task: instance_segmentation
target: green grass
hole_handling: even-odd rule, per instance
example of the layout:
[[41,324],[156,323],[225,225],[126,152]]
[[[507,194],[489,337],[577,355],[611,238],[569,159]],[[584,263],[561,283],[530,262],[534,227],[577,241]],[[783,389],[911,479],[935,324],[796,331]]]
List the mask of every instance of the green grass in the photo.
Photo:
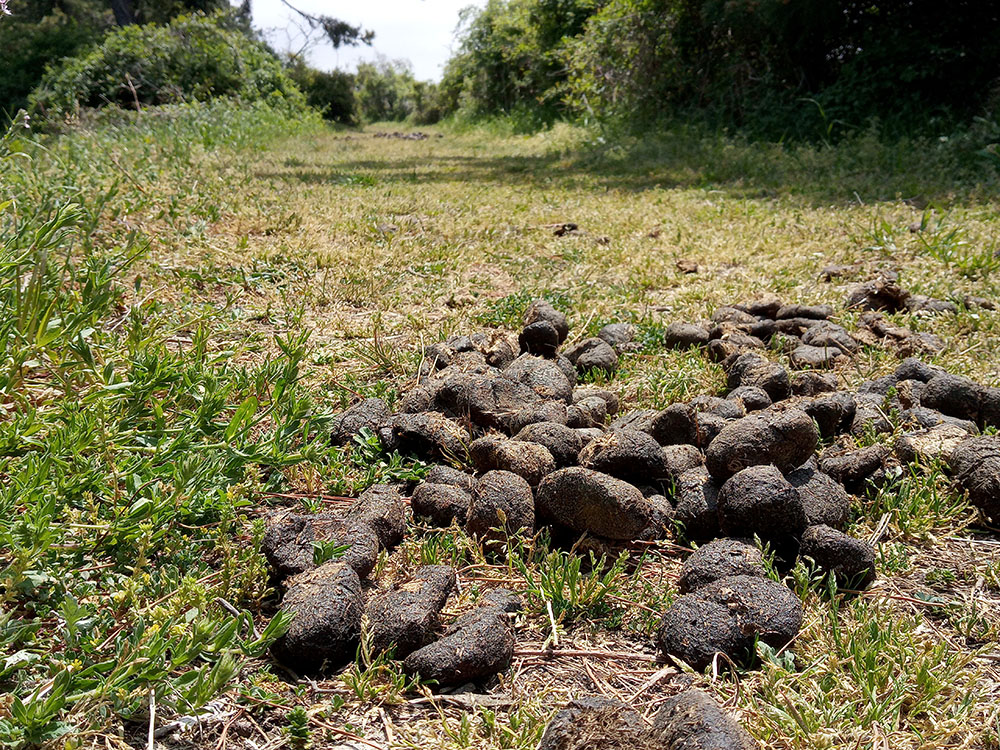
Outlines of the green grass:
[[627,552],[622,552],[616,560],[608,561],[605,556],[597,558],[592,551],[586,558],[572,551],[554,550],[550,552],[543,547],[527,560],[517,557],[512,558],[513,565],[525,579],[526,587],[524,591],[529,599],[529,605],[538,607],[539,613],[545,613],[550,606],[555,621],[570,620],[585,615],[601,618],[610,610],[608,596],[619,593],[623,575],[629,556]]
[[891,613],[862,599],[843,607],[838,600],[806,626],[806,642],[796,648],[798,668],[791,670],[767,661],[753,680],[751,701],[763,740],[791,748],[842,747],[873,735],[885,737],[891,746],[912,740],[912,734],[958,739],[966,731],[964,725],[976,712],[976,682],[980,677],[971,655],[958,653],[922,633],[921,618]]
[[[190,223],[219,218],[248,149],[295,125],[268,110],[219,105],[166,110],[152,122],[120,123],[36,143],[14,128],[2,142],[4,206],[0,295],[3,317],[0,399],[7,417],[0,426],[2,455],[0,599],[4,606],[0,642],[5,658],[2,677],[12,697],[7,718],[0,718],[0,738],[6,745],[36,744],[64,734],[100,730],[112,715],[128,721],[143,716],[154,692],[161,711],[193,714],[232,684],[249,659],[260,657],[288,623],[285,617],[263,617],[261,607],[268,595],[266,570],[255,548],[261,526],[250,518],[268,491],[289,490],[284,473],[301,465],[332,466],[344,491],[373,480],[408,470],[359,445],[345,452],[322,445],[325,416],[301,381],[308,340],[301,328],[236,342],[235,298],[186,297],[191,280],[204,289],[206,277],[171,273],[176,296],[169,305],[159,281],[147,292],[149,260],[157,252],[190,252]],[[144,165],[138,176],[113,167],[124,162]]]
[[864,515],[869,518],[887,518],[891,527],[905,539],[931,539],[943,532],[965,526],[968,522],[968,506],[961,497],[956,495],[950,486],[942,467],[938,466],[925,470],[912,466],[903,466],[898,481],[888,483],[874,492],[874,496],[864,509]]
[[[0,744],[23,747],[61,739],[74,747],[144,741],[153,695],[159,721],[200,712],[214,700],[238,708],[291,746],[331,744],[355,735],[385,743],[385,722],[368,714],[370,701],[386,710],[396,747],[534,748],[545,721],[566,696],[604,686],[628,698],[660,667],[598,659],[547,663],[523,659],[495,691],[512,702],[470,709],[438,702],[406,703],[423,694],[391,660],[362,652],[346,672],[315,684],[286,682],[265,659],[267,645],[284,627],[259,549],[263,512],[272,504],[316,511],[377,481],[419,479],[426,466],[398,455],[382,456],[371,434],[341,449],[325,439],[330,418],[357,396],[399,398],[425,347],[449,335],[495,326],[516,329],[527,301],[541,295],[569,313],[575,340],[617,320],[635,324],[640,345],[611,382],[627,408],[656,408],[724,387],[723,372],[700,352],[667,351],[660,342],[669,322],[707,318],[715,307],[773,290],[789,301],[841,303],[844,289],[817,281],[825,264],[899,265],[903,283],[917,293],[997,298],[997,170],[945,143],[885,143],[865,134],[835,147],[761,145],[685,129],[635,142],[599,143],[590,131],[563,125],[533,136],[468,129],[417,142],[327,131],[309,116],[295,122],[269,109],[220,103],[97,117],[63,133],[40,137],[16,128],[0,142],[0,597]],[[998,549],[968,528],[974,517],[938,467],[906,467],[899,481],[855,504],[853,531],[879,535],[880,587],[860,597],[828,592],[803,569],[791,581],[806,603],[807,627],[788,652],[764,658],[761,671],[697,682],[723,697],[766,748],[997,745],[994,662],[979,658],[997,636]],[[682,552],[666,544],[639,551],[510,539],[503,560],[458,530],[414,528],[399,550],[378,560],[377,575],[387,583],[419,564],[450,564],[460,571],[461,591],[448,614],[473,604],[488,585],[507,585],[527,597],[518,648],[542,648],[552,635],[549,604],[561,643],[605,652],[648,653],[659,612],[672,601]],[[896,323],[941,334],[949,347],[933,361],[995,386],[1000,314],[962,306],[955,317],[892,316]],[[882,348],[866,348],[838,373],[848,387],[894,368],[898,359]],[[644,708],[666,693],[659,683],[635,700]],[[557,238],[551,225],[576,222],[581,232]],[[679,259],[697,260],[700,273],[680,274]],[[851,327],[857,315],[837,313]]]

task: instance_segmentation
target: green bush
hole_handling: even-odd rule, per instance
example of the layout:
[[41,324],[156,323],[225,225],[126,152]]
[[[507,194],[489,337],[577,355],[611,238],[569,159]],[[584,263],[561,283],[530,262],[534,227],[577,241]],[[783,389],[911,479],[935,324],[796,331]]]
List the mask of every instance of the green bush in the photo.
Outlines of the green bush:
[[610,0],[586,25],[585,32],[566,42],[564,56],[569,74],[566,99],[576,111],[603,122],[613,119],[627,119],[636,124],[656,120],[670,109],[681,82],[679,54],[671,32],[673,0]]
[[409,121],[416,124],[431,124],[440,120],[442,112],[438,97],[438,89],[434,84],[416,80],[408,63],[401,61],[392,61],[381,56],[375,63],[369,62],[359,64],[355,80],[355,92],[360,118],[367,122],[392,121]]
[[587,21],[601,4],[595,0],[490,0],[482,10],[471,8],[463,12],[461,42],[458,51],[448,62],[441,85],[442,99],[446,111],[475,116],[508,115],[529,125],[542,126],[567,111],[562,98],[568,70],[563,57],[566,42],[581,33]]
[[336,70],[327,72],[310,68],[300,60],[289,61],[288,71],[291,78],[304,93],[308,104],[322,114],[325,119],[345,124],[354,124],[357,118],[357,102],[354,90],[355,82],[354,76],[348,73]]
[[[231,8],[229,0],[133,0],[133,6],[139,23],[167,24],[173,19],[185,14],[196,13],[211,14],[220,11],[225,11]],[[244,2],[236,13],[245,28],[249,28],[249,4]]]
[[826,140],[866,130],[876,121],[882,133],[939,135],[960,129],[988,109],[1000,83],[1000,14],[996,4],[974,0],[874,0],[842,2],[838,0],[493,0],[464,16],[461,45],[447,66],[441,89],[448,111],[473,116],[514,115],[518,121],[545,123],[565,114],[635,127],[682,119],[763,137]]
[[882,131],[894,134],[909,132],[941,134],[981,113],[997,82],[1000,63],[1000,16],[996,4],[977,0],[907,0],[877,0],[844,3],[837,0],[676,0],[675,39],[682,54],[687,102],[694,102],[693,92],[727,122],[764,135],[821,136],[863,128],[874,117],[880,121]]
[[58,117],[73,113],[80,107],[101,107],[112,103],[132,109],[138,104],[158,105],[186,101],[205,101],[218,97],[232,97],[247,101],[261,100],[298,107],[305,106],[305,99],[275,56],[260,42],[248,36],[242,29],[238,18],[228,12],[207,16],[200,14],[181,16],[165,26],[129,26],[115,30],[97,47],[80,56],[68,59],[48,72],[30,98],[32,108],[43,116]]
[[29,94],[39,84],[47,67],[60,59],[77,54],[81,50],[97,41],[111,24],[110,12],[102,14],[88,12],[88,7],[69,14],[59,7],[50,7],[50,3],[40,2],[13,7],[17,14],[0,19],[0,80],[0,126],[6,117],[12,117],[19,109],[27,107]]

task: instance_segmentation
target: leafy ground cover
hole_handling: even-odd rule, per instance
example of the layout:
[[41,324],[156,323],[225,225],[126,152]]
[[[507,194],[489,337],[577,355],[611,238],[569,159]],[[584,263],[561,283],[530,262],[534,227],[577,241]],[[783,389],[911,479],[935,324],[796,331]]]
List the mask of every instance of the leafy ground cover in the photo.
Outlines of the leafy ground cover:
[[[421,530],[378,564],[387,577],[419,562],[449,562],[461,573],[456,612],[486,583],[503,582],[527,597],[515,663],[486,703],[439,699],[362,645],[355,665],[322,681],[295,681],[267,659],[267,644],[285,628],[259,547],[265,511],[273,507],[336,508],[373,481],[417,478],[423,465],[362,440],[344,449],[330,446],[324,432],[334,414],[360,395],[397,399],[427,346],[453,333],[494,326],[516,328],[528,300],[542,296],[568,312],[577,340],[616,320],[636,324],[644,347],[626,356],[614,385],[627,405],[656,407],[723,387],[723,372],[701,355],[664,349],[661,332],[670,321],[703,319],[716,307],[772,290],[790,302],[840,304],[844,288],[819,278],[828,264],[894,267],[912,291],[962,301],[966,294],[997,299],[997,175],[995,157],[932,141],[886,145],[869,135],[834,148],[765,146],[682,131],[635,143],[607,143],[564,125],[531,137],[481,130],[432,132],[424,139],[374,137],[375,131],[335,132],[267,110],[219,104],[104,117],[61,136],[37,139],[17,123],[2,145],[0,432],[1,741],[7,745],[136,746],[199,715],[182,742],[193,745],[531,748],[565,695],[585,690],[655,707],[664,671],[649,644],[660,612],[672,599],[683,550],[668,544],[590,553],[556,547],[543,534],[496,562],[460,530]],[[761,670],[736,676],[692,676],[727,704],[765,747],[998,747],[1000,544],[939,472],[919,475],[854,508],[851,532],[878,543],[880,582],[862,597],[832,594],[800,568],[792,574],[808,616],[790,653],[768,655]],[[955,316],[895,315],[908,328],[937,332],[949,346],[934,362],[998,386],[999,313],[962,305]],[[895,355],[871,346],[838,373],[850,385],[895,368]],[[698,273],[682,273],[677,261],[694,261]],[[546,655],[555,640],[567,656]]]

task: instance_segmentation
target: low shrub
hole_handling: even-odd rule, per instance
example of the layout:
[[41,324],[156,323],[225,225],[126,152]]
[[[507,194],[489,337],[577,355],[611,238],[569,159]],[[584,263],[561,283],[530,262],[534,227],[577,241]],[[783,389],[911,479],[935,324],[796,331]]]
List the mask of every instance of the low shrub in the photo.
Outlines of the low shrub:
[[272,104],[285,103],[294,108],[305,106],[305,99],[280,62],[263,44],[247,35],[234,14],[219,13],[209,16],[199,14],[180,16],[166,26],[128,26],[111,32],[99,46],[82,55],[67,59],[47,73],[29,99],[36,113],[55,118],[72,114],[81,107],[102,107],[112,103],[127,108],[191,101],[205,101],[219,97],[232,97],[247,101],[265,100]]
[[80,20],[59,11],[39,19],[33,16],[22,14],[19,8],[18,15],[4,18],[0,23],[0,69],[3,73],[0,77],[0,123],[7,117],[12,118],[18,110],[27,107],[29,95],[41,80],[47,67],[62,58],[74,55],[94,42],[104,31],[97,21]]
[[415,124],[433,124],[442,117],[442,108],[439,102],[438,87],[432,83],[417,80],[407,62],[380,57],[376,62],[359,63],[355,81],[355,92],[360,118],[367,122],[390,121],[408,121]]
[[331,71],[322,71],[311,68],[298,59],[289,63],[288,74],[305,95],[307,103],[321,113],[325,119],[345,124],[353,124],[357,118],[357,101],[354,89],[355,77],[349,73],[337,70]]

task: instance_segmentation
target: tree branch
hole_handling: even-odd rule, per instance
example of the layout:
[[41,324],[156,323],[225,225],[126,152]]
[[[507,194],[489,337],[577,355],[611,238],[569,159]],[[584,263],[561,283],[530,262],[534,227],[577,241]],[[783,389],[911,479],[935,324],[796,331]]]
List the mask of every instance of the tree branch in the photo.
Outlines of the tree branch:
[[342,46],[355,46],[361,44],[370,45],[374,37],[374,32],[364,29],[360,26],[353,26],[341,20],[323,15],[315,16],[305,12],[294,6],[287,0],[280,0],[283,4],[304,19],[312,30],[321,30],[326,36],[334,48],[338,48]]

